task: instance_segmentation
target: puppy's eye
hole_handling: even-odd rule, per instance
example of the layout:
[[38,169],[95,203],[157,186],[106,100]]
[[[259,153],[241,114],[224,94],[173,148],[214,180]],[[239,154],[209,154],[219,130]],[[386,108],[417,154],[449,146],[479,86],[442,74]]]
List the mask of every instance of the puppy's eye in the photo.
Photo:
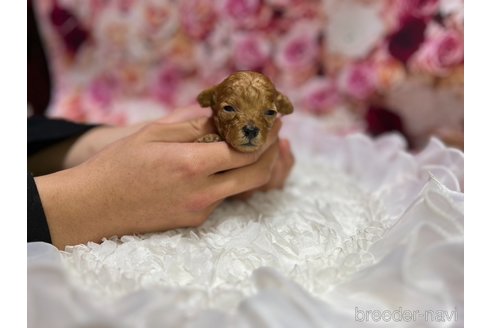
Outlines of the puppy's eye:
[[230,113],[235,112],[235,108],[231,106],[227,105],[228,106],[224,106],[223,109],[225,112],[229,112]]
[[265,113],[266,116],[268,116],[272,117],[276,115],[277,113],[276,111],[272,110],[266,110]]

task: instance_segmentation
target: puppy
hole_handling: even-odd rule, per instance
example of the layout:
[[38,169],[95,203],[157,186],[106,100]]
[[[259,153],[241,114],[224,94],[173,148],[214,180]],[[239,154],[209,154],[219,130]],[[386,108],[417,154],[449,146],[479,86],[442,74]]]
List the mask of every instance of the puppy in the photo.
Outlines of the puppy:
[[235,149],[241,152],[253,152],[260,148],[265,142],[269,131],[279,113],[285,115],[293,113],[293,105],[287,97],[278,91],[268,77],[260,73],[248,71],[240,71],[231,75],[219,84],[203,91],[198,95],[197,99],[201,107],[211,107],[215,124],[218,134],[210,134],[198,139],[197,142],[212,142],[224,140]]

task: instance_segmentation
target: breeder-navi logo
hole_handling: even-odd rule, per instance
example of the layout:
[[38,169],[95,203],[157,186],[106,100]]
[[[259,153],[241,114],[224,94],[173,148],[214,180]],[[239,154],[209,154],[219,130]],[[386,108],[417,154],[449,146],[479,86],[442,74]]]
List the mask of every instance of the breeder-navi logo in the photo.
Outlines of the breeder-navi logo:
[[355,321],[360,322],[367,322],[371,321],[376,322],[410,322],[423,320],[427,322],[443,322],[458,321],[458,314],[456,308],[452,311],[444,310],[411,310],[399,308],[395,310],[362,310],[355,306]]

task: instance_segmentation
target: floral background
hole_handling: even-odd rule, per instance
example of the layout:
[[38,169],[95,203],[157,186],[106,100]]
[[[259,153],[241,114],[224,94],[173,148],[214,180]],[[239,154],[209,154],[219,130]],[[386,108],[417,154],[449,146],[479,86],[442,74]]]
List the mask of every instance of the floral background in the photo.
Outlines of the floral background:
[[48,115],[79,121],[126,124],[159,117],[176,108],[195,103],[195,97],[201,90],[219,82],[232,72],[238,70],[254,70],[263,72],[294,102],[296,112],[312,115],[326,122],[327,129],[342,134],[362,130],[375,134],[395,130],[401,131],[415,148],[424,145],[429,136],[441,131],[463,131],[463,106],[464,24],[462,0],[171,0],[39,0],[34,2],[38,20],[48,55],[54,86]]

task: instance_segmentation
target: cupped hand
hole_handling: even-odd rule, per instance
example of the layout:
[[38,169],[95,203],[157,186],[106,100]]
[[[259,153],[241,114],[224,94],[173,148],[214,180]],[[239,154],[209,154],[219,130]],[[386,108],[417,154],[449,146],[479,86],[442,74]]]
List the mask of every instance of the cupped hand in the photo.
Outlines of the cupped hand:
[[279,155],[276,160],[274,165],[270,179],[267,183],[263,185],[248,191],[233,196],[232,198],[236,199],[245,200],[249,199],[255,192],[260,191],[266,192],[267,191],[276,189],[280,190],[284,188],[286,181],[290,174],[295,163],[295,158],[293,153],[291,149],[290,142],[286,139],[279,139]]
[[[138,131],[152,121],[137,123],[125,126],[101,126],[93,128],[80,137],[71,144],[70,148],[65,156],[62,164],[63,168],[70,168],[79,165],[107,146],[120,139],[128,136]],[[185,107],[179,108],[155,122],[164,123],[176,123],[201,118],[205,118],[210,117],[212,113],[209,108],[202,108],[197,105],[193,105]]]
[[72,168],[52,174],[35,178],[47,219],[53,244],[58,247],[99,240],[106,236],[153,232],[200,225],[225,198],[268,185],[272,179],[279,152],[278,132],[281,124],[276,122],[263,148],[256,153],[240,153],[232,149],[224,142],[210,143],[193,143],[197,138],[214,130],[210,118],[200,118],[184,122],[172,123],[155,122],[146,125],[138,131],[111,144],[85,162]]
[[[248,200],[256,191],[266,191],[278,189],[283,189],[295,163],[295,158],[288,139],[281,139],[279,142],[279,155],[276,159],[270,180],[264,185],[233,196],[232,198],[243,200]],[[197,105],[187,106],[176,110],[169,115],[159,120],[161,122],[171,123],[184,121],[201,117],[209,117],[213,114],[210,108],[201,108]]]
[[[65,164],[65,168],[73,167],[82,163],[110,144],[129,135],[134,133],[150,122],[144,122],[120,127],[104,126],[93,129],[83,136],[76,142],[66,157]],[[266,191],[276,189],[283,189],[286,181],[295,163],[295,159],[288,140],[284,139],[279,142],[279,155],[275,163],[271,178],[265,185],[233,196],[233,198],[245,200],[249,198],[257,191]],[[177,109],[157,121],[160,123],[178,123],[201,118],[209,118],[212,114],[211,108],[201,108],[197,104]]]

